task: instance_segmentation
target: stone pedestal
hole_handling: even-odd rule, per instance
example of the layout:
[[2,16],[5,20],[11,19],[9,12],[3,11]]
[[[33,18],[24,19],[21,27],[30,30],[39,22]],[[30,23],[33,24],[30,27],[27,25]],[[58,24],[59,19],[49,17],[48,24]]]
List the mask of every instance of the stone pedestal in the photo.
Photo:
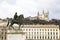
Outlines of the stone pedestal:
[[25,31],[24,33],[21,29],[19,30],[7,30],[6,40],[25,40],[26,39],[25,36]]

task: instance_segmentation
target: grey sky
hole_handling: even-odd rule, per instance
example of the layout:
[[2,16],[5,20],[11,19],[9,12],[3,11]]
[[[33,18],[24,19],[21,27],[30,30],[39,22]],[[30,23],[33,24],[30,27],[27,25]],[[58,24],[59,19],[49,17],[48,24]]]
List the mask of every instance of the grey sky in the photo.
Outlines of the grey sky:
[[52,19],[50,18],[55,18],[60,19],[60,0],[0,0],[0,18],[13,17],[14,13],[17,12],[19,14],[17,15],[24,14],[25,17],[30,16],[36,16],[38,11],[41,13],[43,10],[43,8],[46,12],[48,9],[49,13],[49,18]]

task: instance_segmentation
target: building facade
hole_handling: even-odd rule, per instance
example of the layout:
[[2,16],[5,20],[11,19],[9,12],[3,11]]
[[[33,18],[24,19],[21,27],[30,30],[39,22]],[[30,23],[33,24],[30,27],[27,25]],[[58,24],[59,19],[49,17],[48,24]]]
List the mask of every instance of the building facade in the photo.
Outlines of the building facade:
[[31,20],[37,20],[35,19],[44,20],[49,20],[49,12],[45,12],[43,11],[41,15],[38,11],[37,16],[33,17],[29,16],[30,17],[26,17]]
[[41,40],[46,39],[51,39],[49,40],[54,39],[59,39],[59,26],[57,25],[23,25],[25,26],[21,29],[25,32],[26,32],[26,39],[34,40],[43,39]]

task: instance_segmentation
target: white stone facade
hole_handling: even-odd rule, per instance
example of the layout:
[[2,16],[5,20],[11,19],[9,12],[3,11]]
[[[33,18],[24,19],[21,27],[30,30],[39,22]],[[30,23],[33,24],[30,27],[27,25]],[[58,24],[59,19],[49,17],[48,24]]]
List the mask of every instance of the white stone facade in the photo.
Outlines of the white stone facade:
[[[38,25],[35,25],[34,27],[32,25],[27,25],[31,27],[25,27],[25,28],[22,28],[23,31],[26,32],[26,39],[59,39],[59,27],[55,25],[39,25],[40,26],[40,28],[38,28]],[[35,26],[37,26],[35,29]],[[43,26],[45,26],[44,28]],[[47,28],[46,26],[48,26]],[[51,26],[49,27],[49,26]],[[26,25],[25,25],[26,26]],[[41,26],[42,26],[42,27]]]

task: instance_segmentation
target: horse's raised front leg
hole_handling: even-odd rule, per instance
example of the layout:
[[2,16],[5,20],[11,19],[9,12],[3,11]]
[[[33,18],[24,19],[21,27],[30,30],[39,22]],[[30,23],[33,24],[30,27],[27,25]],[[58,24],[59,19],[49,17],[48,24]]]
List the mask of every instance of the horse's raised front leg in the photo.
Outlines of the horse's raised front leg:
[[14,30],[14,27],[12,26],[14,23],[15,22],[11,22],[10,27],[12,27]]

